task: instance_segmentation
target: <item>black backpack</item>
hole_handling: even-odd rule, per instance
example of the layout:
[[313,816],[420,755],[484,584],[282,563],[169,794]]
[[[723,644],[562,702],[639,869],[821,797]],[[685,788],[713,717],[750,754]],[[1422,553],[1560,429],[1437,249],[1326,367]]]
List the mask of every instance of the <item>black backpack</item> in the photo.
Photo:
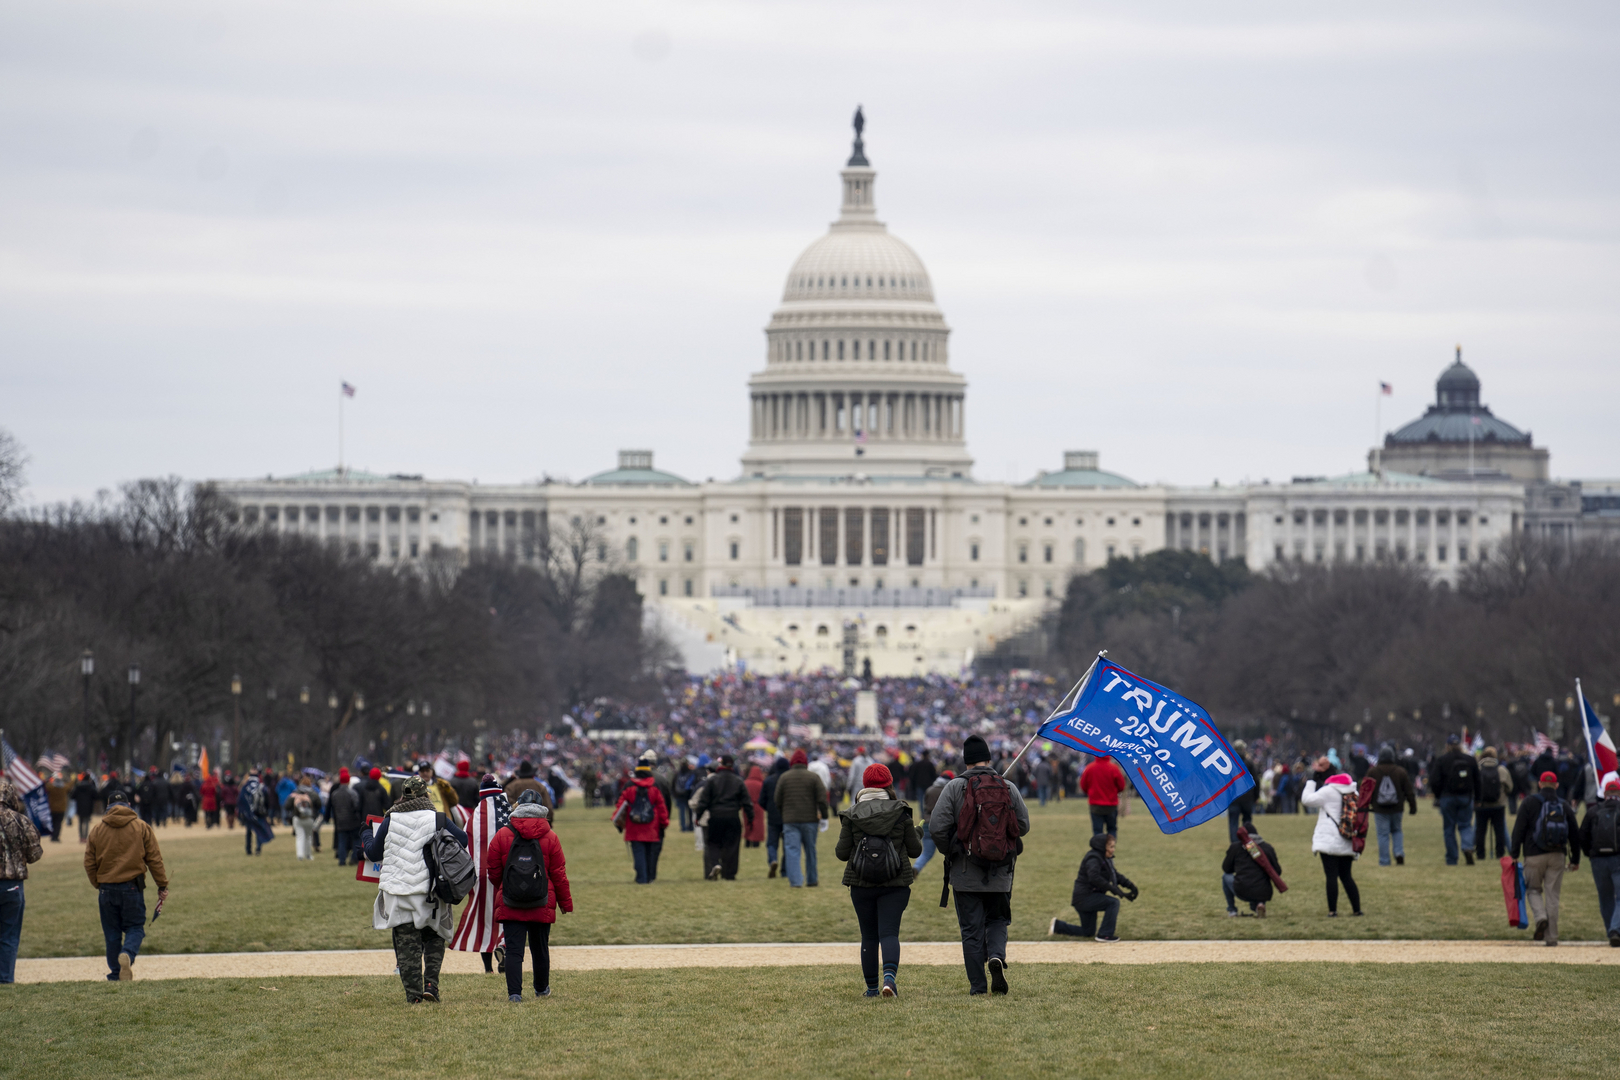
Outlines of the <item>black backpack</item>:
[[472,889],[477,877],[469,852],[447,829],[439,828],[429,840],[423,853],[430,873],[430,894],[438,900],[454,906],[462,901]]
[[1500,800],[1502,793],[1499,769],[1495,765],[1481,768],[1481,794],[1480,801],[1484,804],[1491,804]]
[[505,860],[501,891],[501,901],[505,906],[515,909],[530,909],[545,906],[549,897],[549,881],[539,840],[525,837],[509,826],[514,838]]
[[1545,852],[1560,851],[1568,841],[1569,829],[1565,805],[1561,799],[1554,795],[1544,797],[1532,835],[1535,844]]
[[630,822],[640,825],[651,824],[655,819],[655,810],[649,794],[648,787],[637,784],[629,807],[628,818]]
[[858,834],[849,862],[858,880],[868,886],[881,886],[902,875],[907,864],[897,851],[893,842],[886,836],[879,836],[863,832]]
[[1589,815],[1592,819],[1591,838],[1591,856],[1613,856],[1620,853],[1620,804],[1612,800],[1606,800],[1589,811]]

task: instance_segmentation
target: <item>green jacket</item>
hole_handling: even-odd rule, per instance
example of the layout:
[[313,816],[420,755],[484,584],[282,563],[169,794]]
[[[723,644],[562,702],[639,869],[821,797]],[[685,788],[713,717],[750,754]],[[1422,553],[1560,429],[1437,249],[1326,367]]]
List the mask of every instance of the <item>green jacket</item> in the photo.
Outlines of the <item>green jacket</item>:
[[796,765],[778,778],[773,798],[780,809],[783,823],[788,824],[812,823],[829,816],[827,793],[825,785],[817,774],[808,770],[806,765]]
[[915,876],[910,862],[922,853],[922,839],[914,822],[912,808],[906,801],[889,799],[874,799],[856,803],[840,814],[841,829],[835,850],[836,857],[847,864],[854,850],[857,834],[884,836],[903,851],[906,857],[901,875],[877,885],[858,879],[853,866],[847,865],[842,880],[843,886],[876,887],[910,886]]

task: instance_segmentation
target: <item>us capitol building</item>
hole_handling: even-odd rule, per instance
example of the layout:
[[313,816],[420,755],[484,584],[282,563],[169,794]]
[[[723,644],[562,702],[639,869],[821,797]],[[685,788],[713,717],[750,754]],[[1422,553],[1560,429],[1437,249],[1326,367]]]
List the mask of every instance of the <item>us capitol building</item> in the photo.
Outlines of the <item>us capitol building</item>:
[[[858,653],[879,675],[958,670],[1058,602],[1070,576],[1166,547],[1203,552],[1216,562],[1239,557],[1259,571],[1280,560],[1417,562],[1445,581],[1492,555],[1511,534],[1527,527],[1527,500],[1546,502],[1549,522],[1574,532],[1583,517],[1580,486],[1547,484],[1547,453],[1479,404],[1479,382],[1459,358],[1441,377],[1435,408],[1372,452],[1367,473],[1231,487],[1185,488],[1143,485],[1101,468],[1096,451],[1075,450],[1024,484],[974,480],[967,444],[966,380],[952,368],[950,331],[921,258],[876,217],[875,171],[864,154],[859,114],[853,153],[842,173],[840,218],[794,262],[766,331],[764,365],[748,382],[748,443],[737,479],[695,483],[656,468],[651,450],[621,450],[617,467],[581,481],[495,485],[339,470],[282,478],[215,482],[238,505],[244,524],[329,541],[356,555],[403,567],[437,554],[465,558],[476,552],[533,562],[545,537],[590,535],[591,557],[631,573],[696,670],[739,661],[758,671],[795,671],[841,664],[846,624]],[[1620,483],[1606,488],[1620,523]]]

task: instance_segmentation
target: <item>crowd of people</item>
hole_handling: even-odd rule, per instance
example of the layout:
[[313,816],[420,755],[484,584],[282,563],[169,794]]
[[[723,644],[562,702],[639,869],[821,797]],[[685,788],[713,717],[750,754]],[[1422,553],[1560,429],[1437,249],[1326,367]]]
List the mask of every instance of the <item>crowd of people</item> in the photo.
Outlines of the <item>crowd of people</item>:
[[[1115,864],[1130,781],[1113,759],[1083,757],[1022,737],[1048,713],[1062,691],[1046,679],[878,679],[882,731],[848,734],[854,688],[829,676],[772,678],[728,675],[666,681],[663,708],[602,703],[573,717],[574,735],[502,739],[479,762],[447,753],[392,769],[360,759],[330,776],[312,767],[293,773],[149,769],[134,776],[51,775],[47,786],[56,843],[64,821],[78,820],[87,876],[99,892],[110,979],[131,979],[145,923],[144,881],[150,873],[163,900],[168,884],[156,835],[163,825],[243,830],[245,854],[257,857],[279,828],[291,828],[298,860],[316,859],[329,825],[332,859],[345,867],[368,859],[378,884],[372,925],[391,933],[407,1002],[437,1001],[445,948],[481,953],[486,970],[504,972],[510,1001],[523,1001],[525,956],[537,997],[550,994],[549,927],[574,905],[554,816],[574,791],[588,806],[610,807],[639,886],[656,883],[667,832],[690,833],[707,879],[735,880],[744,850],[763,848],[767,875],[795,888],[820,888],[819,835],[838,825],[834,850],[861,931],[861,972],[869,997],[898,995],[899,929],[916,877],[937,857],[955,903],[970,994],[1007,992],[1006,939],[1016,861],[1030,827],[1027,801],[1085,798],[1093,834],[1078,868],[1071,899],[1080,921],[1052,920],[1051,935],[1118,941],[1121,907],[1141,891]],[[1608,776],[1591,792],[1582,760],[1553,746],[1494,748],[1453,734],[1442,749],[1353,746],[1313,755],[1271,737],[1232,745],[1258,783],[1227,808],[1229,838],[1219,879],[1228,917],[1263,917],[1286,885],[1278,852],[1260,833],[1268,817],[1312,812],[1312,853],[1322,863],[1327,916],[1365,914],[1354,865],[1374,836],[1380,865],[1406,865],[1402,821],[1430,798],[1439,812],[1448,866],[1494,857],[1518,870],[1536,941],[1557,945],[1562,875],[1590,860],[1609,942],[1620,948],[1620,777]],[[41,843],[13,790],[0,783],[0,981],[9,981],[21,920],[22,883]],[[587,730],[630,728],[643,736],[629,743],[590,738]]]

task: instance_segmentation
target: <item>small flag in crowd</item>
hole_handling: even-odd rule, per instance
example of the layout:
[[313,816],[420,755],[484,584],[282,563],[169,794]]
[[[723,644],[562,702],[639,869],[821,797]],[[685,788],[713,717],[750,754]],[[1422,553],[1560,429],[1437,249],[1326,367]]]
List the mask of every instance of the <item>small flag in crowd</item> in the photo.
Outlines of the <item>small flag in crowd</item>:
[[1126,773],[1164,833],[1180,832],[1220,815],[1232,801],[1254,787],[1256,781],[1199,705],[1099,657],[1070,709],[1057,713],[1043,725],[1036,736],[1092,755],[1113,757]]
[[1393,392],[1392,384],[1382,381],[1379,383],[1381,395],[1386,396],[1392,396]]
[[71,764],[70,759],[65,755],[58,753],[47,751],[41,755],[36,764],[43,773],[54,773],[66,770]]
[[3,757],[5,775],[17,788],[35,825],[44,833],[52,830],[52,817],[42,779],[13,751],[8,741],[0,741],[0,757]]
[[1532,729],[1533,733],[1535,749],[1538,755],[1543,752],[1551,752],[1556,753],[1559,748],[1556,742],[1537,730]]
[[344,380],[341,385],[341,391],[344,397],[354,398],[356,392],[356,388]]

